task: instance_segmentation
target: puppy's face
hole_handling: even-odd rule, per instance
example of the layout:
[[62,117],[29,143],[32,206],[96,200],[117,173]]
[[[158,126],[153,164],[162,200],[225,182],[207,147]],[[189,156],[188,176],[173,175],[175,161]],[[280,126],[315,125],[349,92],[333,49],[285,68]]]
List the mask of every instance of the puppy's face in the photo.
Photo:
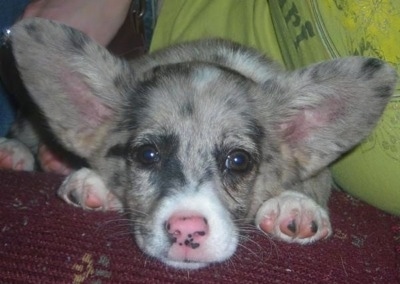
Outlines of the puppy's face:
[[127,161],[131,183],[125,194],[126,204],[134,222],[134,234],[139,245],[145,252],[171,265],[181,268],[196,268],[212,262],[225,260],[233,254],[237,246],[239,233],[235,223],[243,220],[247,215],[253,194],[253,188],[261,157],[261,144],[264,132],[256,115],[257,106],[256,98],[260,90],[254,82],[234,72],[213,66],[201,64],[177,64],[159,68],[151,74],[148,79],[138,85],[135,95],[144,97],[146,101],[141,109],[130,106],[122,117],[123,129],[131,129],[131,135],[127,143]]

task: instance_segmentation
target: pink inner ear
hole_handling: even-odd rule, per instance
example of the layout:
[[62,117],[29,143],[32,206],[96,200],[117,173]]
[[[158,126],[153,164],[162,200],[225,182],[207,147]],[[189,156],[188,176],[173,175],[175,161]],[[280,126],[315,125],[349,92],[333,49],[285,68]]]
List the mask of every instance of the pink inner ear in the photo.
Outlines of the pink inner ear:
[[105,105],[101,98],[95,95],[93,90],[83,79],[83,75],[67,71],[66,70],[61,78],[62,82],[63,90],[73,108],[77,109],[81,120],[85,122],[87,126],[92,127],[97,127],[101,125],[104,121],[112,115],[112,110],[109,106]]
[[298,113],[291,117],[286,121],[280,124],[280,130],[283,135],[283,138],[290,144],[297,144],[311,139],[315,132],[321,129],[326,128],[335,123],[340,116],[343,112],[342,104],[335,100],[331,100],[322,105],[315,108],[307,108],[298,111]]

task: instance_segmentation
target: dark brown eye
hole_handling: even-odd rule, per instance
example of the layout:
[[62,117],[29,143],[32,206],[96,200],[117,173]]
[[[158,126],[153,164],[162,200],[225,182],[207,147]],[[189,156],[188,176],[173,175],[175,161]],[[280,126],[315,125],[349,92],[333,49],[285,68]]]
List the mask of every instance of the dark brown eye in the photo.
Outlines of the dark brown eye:
[[238,172],[245,172],[249,170],[250,170],[251,166],[252,165],[250,156],[246,151],[240,150],[235,150],[231,152],[230,152],[226,159],[225,163],[225,167],[226,169]]
[[137,151],[137,160],[141,163],[147,165],[149,165],[154,164],[159,162],[161,158],[159,153],[156,147],[152,145],[145,145],[140,147],[139,147]]

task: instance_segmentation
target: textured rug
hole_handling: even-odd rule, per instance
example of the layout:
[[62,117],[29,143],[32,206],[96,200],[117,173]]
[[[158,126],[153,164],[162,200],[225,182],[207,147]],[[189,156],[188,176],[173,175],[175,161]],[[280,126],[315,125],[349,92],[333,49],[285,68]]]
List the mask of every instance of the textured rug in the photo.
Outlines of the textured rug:
[[180,271],[167,267],[145,255],[138,249],[129,233],[129,229],[124,216],[114,213],[86,212],[69,206],[55,196],[55,192],[63,178],[58,176],[40,173],[19,173],[0,171],[0,283],[256,283],[400,283],[400,218],[388,215],[341,192],[334,192],[330,204],[334,235],[328,240],[306,246],[292,245],[272,240],[255,231],[244,237],[234,257],[224,263],[214,265],[198,271]]

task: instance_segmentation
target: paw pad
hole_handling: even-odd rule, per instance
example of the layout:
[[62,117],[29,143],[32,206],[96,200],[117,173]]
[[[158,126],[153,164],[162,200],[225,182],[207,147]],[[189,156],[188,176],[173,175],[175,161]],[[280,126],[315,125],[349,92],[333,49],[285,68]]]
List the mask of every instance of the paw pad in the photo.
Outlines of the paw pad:
[[256,217],[256,223],[261,230],[278,238],[288,242],[294,242],[304,244],[328,237],[331,233],[331,228],[329,218],[326,210],[320,206],[313,200],[309,197],[303,194],[297,192],[287,191],[276,197],[266,201],[260,208]]

